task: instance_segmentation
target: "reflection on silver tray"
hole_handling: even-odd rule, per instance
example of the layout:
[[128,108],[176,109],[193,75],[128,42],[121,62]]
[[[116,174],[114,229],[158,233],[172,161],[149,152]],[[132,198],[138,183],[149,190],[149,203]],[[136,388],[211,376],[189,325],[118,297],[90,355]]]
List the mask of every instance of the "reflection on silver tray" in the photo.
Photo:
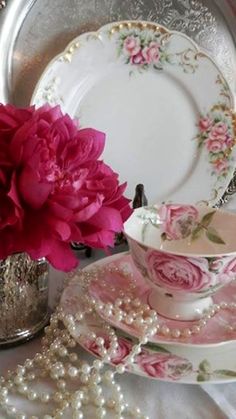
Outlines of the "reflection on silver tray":
[[[214,57],[234,90],[235,86],[236,51],[235,47],[236,33],[233,15],[231,11],[231,0],[113,0],[66,0],[8,0],[7,6],[0,11],[0,49],[1,53],[0,70],[0,101],[6,102],[10,101],[18,105],[25,105],[29,103],[34,86],[48,62],[67,45],[69,41],[82,32],[96,29],[108,22],[129,19],[139,19],[155,21],[172,29],[180,30],[190,36],[203,48]],[[232,185],[231,190],[236,191]]]

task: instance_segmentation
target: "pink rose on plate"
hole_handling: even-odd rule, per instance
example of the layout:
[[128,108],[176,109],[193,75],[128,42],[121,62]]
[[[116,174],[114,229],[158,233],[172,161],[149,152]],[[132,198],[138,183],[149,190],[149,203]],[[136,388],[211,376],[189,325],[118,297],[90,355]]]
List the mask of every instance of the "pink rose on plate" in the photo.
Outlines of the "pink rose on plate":
[[[122,362],[125,357],[131,352],[132,347],[132,343],[128,340],[122,337],[118,337],[118,346],[116,350],[116,352],[113,356],[111,360],[112,364],[116,365]],[[98,356],[100,356],[99,349],[99,348],[95,341],[91,341],[93,342],[87,342],[86,346],[88,350],[89,350],[93,353]],[[110,342],[108,337],[107,336],[100,335],[105,341],[104,346],[107,350],[110,346]]]
[[207,149],[211,152],[213,153],[217,153],[225,150],[227,147],[226,141],[222,141],[217,139],[208,139],[206,142]]
[[140,39],[137,37],[130,35],[124,41],[123,47],[125,52],[129,54],[127,55],[134,56],[140,51],[141,48],[140,45]]
[[184,238],[191,234],[192,231],[195,226],[198,217],[198,213],[197,209],[193,206],[187,205],[183,205],[167,204],[161,206],[159,210],[159,216],[163,223],[161,227],[163,233],[165,233],[167,239],[172,240],[176,240]]
[[206,131],[212,126],[213,122],[209,117],[205,117],[201,118],[198,125],[201,132],[202,130],[202,132]]
[[156,63],[159,61],[160,57],[159,45],[157,42],[151,41],[153,42],[150,42],[149,46],[144,47],[142,51],[143,56],[147,64]]
[[150,354],[146,353],[142,353],[135,359],[140,368],[147,374],[152,377],[175,380],[177,380],[184,376],[189,374],[192,370],[192,364],[186,359],[174,355],[162,353],[156,353]]
[[212,285],[214,278],[214,274],[210,273],[208,267],[208,262],[206,258],[198,258],[178,256],[154,250],[149,250],[146,255],[146,259],[150,278],[157,285],[171,290],[197,292]]
[[132,56],[131,59],[131,63],[134,64],[138,65],[140,64],[144,64],[145,62],[145,60],[142,54],[142,53],[141,49],[138,53],[138,54]]
[[215,171],[220,174],[220,173],[224,173],[228,171],[229,165],[227,159],[223,159],[225,158],[217,160],[214,163],[213,161],[213,166]]
[[210,139],[215,140],[225,141],[227,140],[227,136],[228,128],[226,124],[220,122],[216,124],[211,128],[211,130],[209,136]]

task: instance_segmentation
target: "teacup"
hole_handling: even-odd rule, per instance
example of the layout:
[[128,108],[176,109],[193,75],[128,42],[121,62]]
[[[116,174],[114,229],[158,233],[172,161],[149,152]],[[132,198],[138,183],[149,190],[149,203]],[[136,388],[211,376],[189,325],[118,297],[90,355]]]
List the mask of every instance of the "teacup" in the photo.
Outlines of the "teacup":
[[236,214],[231,213],[201,205],[162,204],[149,207],[137,208],[126,222],[124,230],[128,241],[132,258],[137,268],[148,282],[152,289],[149,295],[149,305],[163,316],[174,319],[187,320],[198,319],[213,303],[211,296],[221,288],[236,278]]

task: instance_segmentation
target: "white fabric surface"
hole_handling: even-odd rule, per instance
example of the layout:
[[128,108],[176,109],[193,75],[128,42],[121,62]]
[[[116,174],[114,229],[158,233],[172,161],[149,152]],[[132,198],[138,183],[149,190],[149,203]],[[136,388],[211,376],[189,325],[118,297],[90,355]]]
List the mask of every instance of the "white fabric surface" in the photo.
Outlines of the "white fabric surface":
[[[127,373],[119,377],[126,400],[132,405],[139,406],[146,415],[151,419],[173,419],[177,418],[182,419],[236,419],[236,384],[230,384],[214,385],[210,384],[198,385],[187,385],[175,383],[167,383],[136,376]],[[40,338],[38,337],[29,342],[13,348],[0,351],[0,374],[5,374],[8,369],[14,369],[18,364],[22,364],[26,358],[32,357],[35,353],[40,351]],[[24,411],[41,417],[46,413],[45,408],[35,402],[31,403],[26,400],[20,400],[16,397],[10,400]],[[50,299],[51,305],[53,305],[55,290],[61,287],[63,274],[54,272],[51,278],[50,285]],[[79,347],[77,351],[80,356],[88,358],[90,357]],[[93,414],[87,413],[85,419],[94,419]],[[0,419],[7,418],[0,408]],[[83,260],[81,266],[84,266],[89,260]],[[123,251],[120,247],[118,251]],[[96,252],[96,256],[101,255]],[[91,258],[90,263],[95,258]]]

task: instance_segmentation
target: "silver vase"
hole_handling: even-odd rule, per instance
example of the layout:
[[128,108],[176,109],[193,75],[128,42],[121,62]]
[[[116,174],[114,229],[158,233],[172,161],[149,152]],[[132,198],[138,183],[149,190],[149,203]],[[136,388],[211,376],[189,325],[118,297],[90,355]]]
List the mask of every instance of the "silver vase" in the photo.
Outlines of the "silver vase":
[[0,261],[0,348],[22,342],[31,338],[41,330],[45,326],[48,321],[49,316],[48,303],[48,282],[49,266],[45,259],[41,259],[37,261],[32,260],[26,253],[20,253],[9,256],[5,259]]

